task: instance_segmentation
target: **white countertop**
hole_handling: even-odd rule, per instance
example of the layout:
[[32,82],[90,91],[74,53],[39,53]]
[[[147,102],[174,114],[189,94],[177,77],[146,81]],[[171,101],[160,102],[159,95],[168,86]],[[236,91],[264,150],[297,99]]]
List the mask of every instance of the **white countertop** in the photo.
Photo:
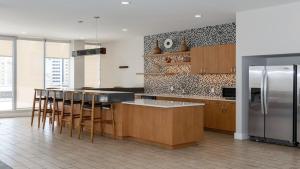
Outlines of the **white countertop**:
[[141,93],[137,93],[134,95],[139,96],[143,95],[150,96],[166,97],[181,98],[192,99],[209,100],[226,101],[234,102],[237,100],[233,100],[227,99],[223,97],[214,97],[206,96],[190,95],[180,95],[164,94],[153,94]]
[[184,102],[172,101],[160,100],[142,99],[136,99],[133,101],[121,102],[124,104],[138,105],[145,106],[155,107],[164,108],[176,108],[180,107],[197,106],[202,106],[206,105],[204,103],[200,103]]

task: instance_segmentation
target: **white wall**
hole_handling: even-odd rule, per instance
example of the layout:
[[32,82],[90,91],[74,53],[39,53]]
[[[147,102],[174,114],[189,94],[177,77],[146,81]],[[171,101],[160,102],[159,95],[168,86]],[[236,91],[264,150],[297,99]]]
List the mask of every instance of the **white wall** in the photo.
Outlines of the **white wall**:
[[[144,78],[140,75],[136,75],[136,73],[140,73],[144,72],[144,60],[143,56],[144,52],[144,41],[143,37],[136,37],[129,39],[114,42],[104,43],[103,46],[107,48],[107,54],[101,56],[100,77],[100,81],[101,87],[114,87],[118,86],[125,87],[144,87]],[[129,66],[129,69],[119,69],[119,66]]]
[[247,67],[250,63],[246,56],[275,54],[296,53],[300,53],[300,24],[299,20],[300,16],[300,2],[293,3],[284,5],[253,10],[248,11],[238,12],[236,17],[237,33],[237,109],[237,117],[236,121],[237,125],[235,136],[236,139],[246,139],[248,134],[248,129],[247,125],[248,119],[248,80],[247,81],[248,71]]
[[[84,57],[71,57],[71,71],[70,69],[71,75],[71,79],[73,79],[73,81],[71,81],[71,85],[69,85],[73,88],[79,88],[84,87],[84,65],[85,67],[84,61]],[[74,51],[79,50],[83,50],[84,48],[85,42],[80,40],[74,40],[76,41],[72,41],[71,46],[71,50]]]

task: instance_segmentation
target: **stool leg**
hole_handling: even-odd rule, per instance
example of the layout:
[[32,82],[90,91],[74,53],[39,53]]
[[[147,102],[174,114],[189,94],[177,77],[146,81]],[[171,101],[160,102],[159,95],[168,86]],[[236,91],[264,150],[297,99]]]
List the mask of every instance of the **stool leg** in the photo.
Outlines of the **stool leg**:
[[74,101],[73,103],[74,99],[74,95],[73,92],[71,97],[72,97],[71,103],[70,118],[70,137],[72,137],[73,125],[73,117],[74,105]]
[[81,105],[80,114],[79,126],[78,139],[82,138],[81,137],[81,133],[83,129],[82,123],[83,121],[83,113],[84,99],[85,98],[83,93],[82,97],[82,101]]
[[41,96],[40,94],[39,103],[38,116],[38,128],[40,128],[40,124],[41,112],[42,111],[41,108],[41,103],[42,105],[41,100]]
[[50,103],[49,108],[50,112],[49,110],[50,117],[49,115],[49,124],[50,126],[53,122],[52,111],[52,103]]
[[104,129],[105,125],[102,121],[107,120],[104,118],[106,118],[103,114],[102,108],[100,108],[100,119],[101,123],[100,121],[101,132],[101,136],[105,135],[102,133],[104,133]]
[[54,95],[53,101],[52,114],[52,132],[54,132],[55,118],[55,114],[56,110],[55,106],[56,102],[55,97]]
[[47,113],[48,100],[48,96],[46,96],[46,98],[44,102],[44,106],[43,117],[43,130],[45,127]]
[[91,138],[92,144],[94,140],[94,120],[95,116],[94,118],[95,112],[95,104],[94,106],[95,102],[95,97],[93,94],[92,101],[92,105],[91,120],[91,136],[90,136]]
[[59,105],[57,101],[56,103],[57,117],[57,125],[60,126],[60,118]]
[[31,122],[31,126],[33,126],[33,122],[35,110],[35,106],[36,100],[35,102],[36,98],[36,90],[34,93],[33,105],[32,110]]
[[112,103],[111,108],[112,113],[111,111],[112,115],[111,119],[112,117],[112,122],[113,136],[114,140],[116,137],[116,133],[115,120],[114,111],[115,113],[114,109],[114,105]]
[[64,117],[64,108],[65,100],[63,100],[62,107],[62,111],[60,121],[60,135],[62,132],[63,123]]

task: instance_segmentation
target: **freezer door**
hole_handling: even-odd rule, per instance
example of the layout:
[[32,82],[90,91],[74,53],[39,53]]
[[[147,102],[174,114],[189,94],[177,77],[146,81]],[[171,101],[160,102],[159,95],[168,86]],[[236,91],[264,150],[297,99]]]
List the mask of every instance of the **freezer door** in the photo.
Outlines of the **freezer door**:
[[261,66],[251,66],[249,69],[249,119],[248,128],[249,136],[260,137],[264,138],[264,113],[263,109],[264,109],[262,102],[263,104],[263,81],[264,77],[265,67]]
[[267,74],[267,78],[265,83],[266,91],[265,95],[267,96],[265,100],[266,104],[265,119],[265,137],[267,138],[279,140],[292,142],[293,136],[293,79],[294,73],[293,66],[266,66]]

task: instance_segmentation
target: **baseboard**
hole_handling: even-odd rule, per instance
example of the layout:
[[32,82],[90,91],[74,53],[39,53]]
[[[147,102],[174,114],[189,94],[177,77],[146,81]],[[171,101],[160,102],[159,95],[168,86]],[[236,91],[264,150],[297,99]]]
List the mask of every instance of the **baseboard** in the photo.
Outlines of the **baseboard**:
[[239,140],[245,140],[249,139],[249,137],[247,133],[239,133],[235,132],[234,135],[234,139]]

